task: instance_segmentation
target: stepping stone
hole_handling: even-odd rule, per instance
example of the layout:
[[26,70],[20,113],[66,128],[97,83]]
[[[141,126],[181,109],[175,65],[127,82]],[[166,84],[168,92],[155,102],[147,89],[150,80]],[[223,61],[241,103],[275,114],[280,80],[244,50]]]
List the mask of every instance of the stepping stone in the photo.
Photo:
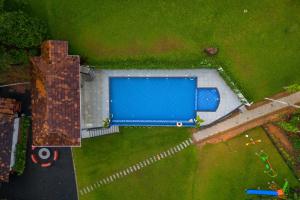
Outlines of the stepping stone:
[[93,187],[96,188],[98,187],[96,183],[94,183]]
[[180,146],[183,150],[185,147],[181,144],[180,145]]
[[111,176],[110,175],[110,180],[113,181],[114,181],[113,177]]
[[130,166],[130,171],[133,172],[134,172],[133,168],[131,167]]
[[149,166],[150,162],[147,158],[146,162]]
[[185,140],[185,143],[189,146],[191,144],[189,140]]
[[104,184],[106,184],[106,180],[104,178],[103,180]]
[[89,193],[90,191],[90,190],[87,186],[86,188]]
[[126,170],[127,174],[130,174],[130,170],[128,169]]
[[83,195],[83,191],[81,189],[80,191],[80,195]]
[[116,175],[114,174],[113,173],[113,178],[116,179]]
[[133,168],[135,172],[137,170],[134,164]]
[[192,144],[193,142],[192,138],[189,138],[189,143]]
[[86,195],[87,193],[87,192],[85,188],[83,188],[83,191]]
[[121,177],[119,176],[119,172],[116,173],[117,178]]
[[106,179],[108,184],[110,181],[108,177]]
[[138,171],[140,168],[140,166],[137,164],[136,166]]
[[146,166],[147,166],[147,165],[146,161],[143,161],[143,165]]
[[155,163],[157,160],[157,159],[154,155],[153,159]]
[[141,169],[142,168],[144,167],[144,163],[142,162],[140,162]]

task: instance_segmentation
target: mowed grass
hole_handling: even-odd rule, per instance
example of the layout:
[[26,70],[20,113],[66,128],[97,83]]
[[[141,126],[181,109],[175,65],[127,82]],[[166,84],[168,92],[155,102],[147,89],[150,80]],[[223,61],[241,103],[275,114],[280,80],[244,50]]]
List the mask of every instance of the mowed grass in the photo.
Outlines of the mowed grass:
[[[289,181],[291,187],[298,186],[299,184],[297,180],[284,162],[282,158],[273,145],[262,128],[257,128],[245,133],[249,135],[247,139],[244,134],[226,142],[213,145],[207,145],[199,151],[199,161],[194,186],[196,193],[194,199],[202,199],[201,197],[207,197],[203,199],[215,199],[221,200],[240,199],[251,199],[245,195],[245,189],[256,189],[260,187],[262,189],[269,189],[268,182],[275,181],[281,188],[285,178]],[[269,155],[269,160],[274,169],[278,174],[277,178],[272,178],[265,173],[264,174],[265,166],[256,153],[262,150]],[[250,141],[251,136],[255,141],[259,139],[263,141],[254,145],[245,146],[245,144]]]
[[[70,41],[71,53],[79,54],[92,65],[108,68],[184,68],[197,67],[205,59],[212,63],[224,66],[248,97],[252,100],[258,100],[282,90],[282,87],[300,81],[300,59],[298,55],[300,50],[300,1],[270,0],[239,1],[231,0],[224,1],[212,0],[190,0],[186,1],[178,0],[161,0],[157,1],[139,0],[116,1],[108,0],[87,0],[83,1],[77,0],[29,0],[28,10],[48,23],[52,39],[61,39]],[[215,46],[220,49],[219,55],[209,59],[202,53],[203,47]]]
[[[129,200],[135,199],[152,200],[159,200],[163,199],[174,200],[200,200],[204,199],[211,200],[217,199],[222,200],[243,199],[247,198],[244,192],[246,188],[261,188],[268,189],[267,182],[274,181],[281,186],[286,178],[287,178],[292,187],[299,184],[276,150],[264,132],[261,128],[257,128],[246,133],[255,140],[261,139],[262,143],[255,145],[247,146],[244,144],[250,140],[242,135],[227,142],[201,147],[192,146],[173,156],[162,160],[135,173],[118,180],[113,183],[98,189],[86,195],[80,197],[81,200],[99,199],[114,200],[120,199]],[[93,183],[103,177],[110,175],[120,169],[123,169],[133,164],[170,147],[178,143],[187,138],[190,134],[190,129],[166,128],[122,128],[120,134],[84,140],[82,147],[73,149],[77,178],[79,189]],[[272,178],[264,173],[264,165],[254,153],[261,150],[262,149],[269,155],[272,166],[278,173],[277,178]]]
[[[122,128],[119,134],[100,137],[84,140],[81,148],[73,148],[73,152],[79,189],[89,185],[100,179],[131,166],[136,163],[167,149],[181,142],[189,137],[190,133],[189,129],[184,128],[180,129],[176,128]],[[153,197],[155,199],[166,199],[179,197],[179,199],[185,199],[186,194],[186,189],[190,189],[189,183],[193,176],[196,169],[197,158],[195,149],[191,148],[179,153],[176,157],[164,160],[159,163],[154,164],[150,167],[119,180],[114,183],[80,198],[81,199],[120,199],[124,200],[141,199],[148,199]],[[184,184],[179,189],[177,184]]]

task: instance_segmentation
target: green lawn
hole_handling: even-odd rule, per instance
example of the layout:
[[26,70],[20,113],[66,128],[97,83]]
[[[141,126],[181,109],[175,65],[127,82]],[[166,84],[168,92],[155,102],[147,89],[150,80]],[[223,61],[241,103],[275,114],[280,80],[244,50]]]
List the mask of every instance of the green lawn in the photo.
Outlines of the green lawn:
[[[282,87],[295,82],[300,82],[300,59],[298,55],[300,50],[300,1],[270,0],[239,1],[233,0],[222,1],[216,0],[191,0],[187,1],[177,0],[161,0],[157,1],[139,0],[116,1],[112,0],[72,0],[29,0],[29,11],[47,21],[52,39],[62,39],[70,41],[72,53],[79,54],[90,63],[101,67],[118,68],[158,68],[162,67],[175,68],[186,68],[198,66],[203,59],[208,59],[210,62],[220,64],[225,67],[247,96],[253,100],[257,100],[280,91]],[[220,47],[220,53],[216,58],[206,58],[202,52],[203,48],[211,45]],[[245,8],[248,12],[244,13]]]
[[[122,128],[120,134],[113,135],[83,140],[82,147],[73,149],[73,152],[79,188],[86,186],[119,170],[122,170],[150,156],[154,155],[179,143],[188,138],[189,134],[189,129],[184,128],[180,129],[176,128]],[[196,151],[194,148],[190,148],[185,151],[181,152],[174,158],[163,160],[159,164],[155,164],[148,168],[118,181],[111,185],[106,186],[104,190],[99,190],[80,199],[120,199],[124,200],[141,199],[149,199],[150,197],[156,199],[177,199],[186,199],[187,191],[191,188],[189,184],[193,178],[196,168],[197,158]]]
[[[207,145],[200,149],[194,146],[188,148],[172,157],[165,159],[145,168],[138,172],[130,175],[80,198],[81,200],[98,199],[115,200],[119,199],[130,200],[134,199],[153,200],[159,200],[163,199],[174,200],[196,200],[205,199],[209,200],[218,199],[218,200],[245,199],[244,190],[247,188],[255,188],[259,187],[267,189],[267,182],[274,180],[279,184],[283,184],[283,179],[287,178],[292,185],[297,185],[296,180],[265,134],[262,129],[258,128],[246,133],[255,139],[262,139],[262,143],[257,145],[249,146],[244,145],[250,140],[242,135],[227,142],[214,145]],[[83,140],[82,147],[73,149],[78,184],[80,188],[90,184],[103,177],[110,175],[118,169],[123,169],[133,164],[172,146],[187,138],[190,134],[190,129],[168,128],[122,128],[120,134],[95,138],[93,139]],[[264,174],[264,166],[254,153],[262,149],[269,155],[274,169],[278,172],[278,177],[273,179]]]

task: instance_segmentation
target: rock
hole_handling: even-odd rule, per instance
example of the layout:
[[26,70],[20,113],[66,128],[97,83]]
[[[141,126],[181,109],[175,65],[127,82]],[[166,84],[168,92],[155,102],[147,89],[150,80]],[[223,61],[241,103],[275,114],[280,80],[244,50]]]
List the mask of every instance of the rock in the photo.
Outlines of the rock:
[[206,48],[205,47],[204,52],[209,55],[211,55],[209,56],[216,55],[218,52],[218,48],[210,47]]

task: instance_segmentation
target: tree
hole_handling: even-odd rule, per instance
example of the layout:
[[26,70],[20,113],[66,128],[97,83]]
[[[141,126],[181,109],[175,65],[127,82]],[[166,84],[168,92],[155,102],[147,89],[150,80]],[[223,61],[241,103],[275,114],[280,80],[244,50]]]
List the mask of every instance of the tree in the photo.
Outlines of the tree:
[[13,48],[27,48],[27,49],[39,46],[44,38],[46,34],[46,29],[44,25],[37,19],[30,17],[22,11],[16,11],[12,12],[4,12],[0,17],[0,42],[3,46]]
[[[11,65],[17,65],[24,64],[28,62],[28,55],[30,55],[33,50],[37,49],[46,36],[47,32],[46,26],[38,19],[30,16],[24,12],[20,10],[24,5],[23,1],[19,0],[15,0],[9,1],[0,0],[0,70],[6,69]],[[12,4],[12,2],[14,6],[4,6],[7,4]]]

